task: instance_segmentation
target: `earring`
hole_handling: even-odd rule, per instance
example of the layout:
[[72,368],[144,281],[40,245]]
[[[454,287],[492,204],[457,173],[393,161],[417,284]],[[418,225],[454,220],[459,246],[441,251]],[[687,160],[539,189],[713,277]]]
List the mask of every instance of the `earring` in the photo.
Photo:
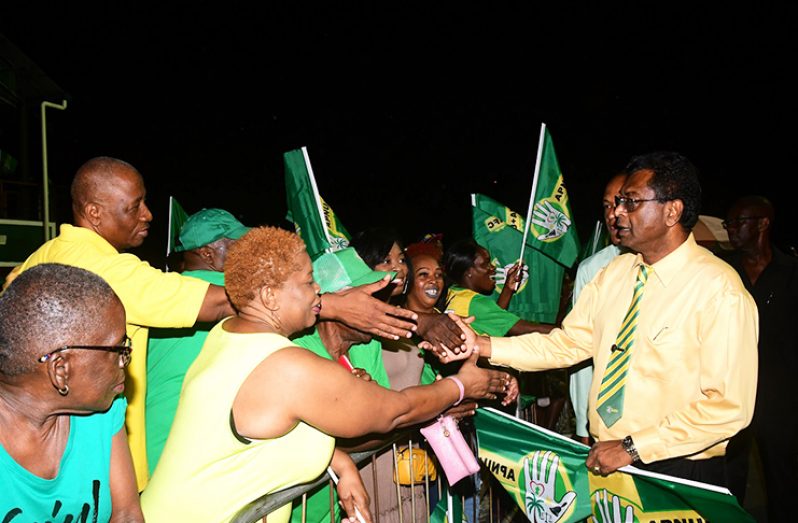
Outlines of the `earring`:
[[60,395],[64,396],[68,395],[69,391],[69,389],[68,384],[65,384],[63,388],[61,388],[57,389]]

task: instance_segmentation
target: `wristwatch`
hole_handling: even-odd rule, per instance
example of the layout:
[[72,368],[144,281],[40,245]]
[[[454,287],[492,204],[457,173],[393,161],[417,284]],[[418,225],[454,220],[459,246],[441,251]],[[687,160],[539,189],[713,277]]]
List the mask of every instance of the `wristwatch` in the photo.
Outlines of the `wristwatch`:
[[633,464],[640,461],[640,457],[635,445],[631,436],[626,436],[622,441],[623,448],[629,455],[632,459]]

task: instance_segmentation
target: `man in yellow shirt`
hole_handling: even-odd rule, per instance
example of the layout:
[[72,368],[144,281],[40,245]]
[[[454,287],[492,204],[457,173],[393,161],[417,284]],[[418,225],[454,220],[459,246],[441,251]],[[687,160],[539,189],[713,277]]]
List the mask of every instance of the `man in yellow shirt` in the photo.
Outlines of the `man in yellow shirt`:
[[147,481],[147,470],[144,431],[144,402],[146,391],[146,362],[148,327],[189,327],[197,321],[215,321],[233,313],[222,287],[174,273],[164,273],[133,255],[122,252],[142,244],[147,235],[152,215],[145,201],[146,193],[142,177],[132,165],[114,158],[98,157],[90,160],[78,169],[71,187],[74,225],[62,224],[58,236],[44,244],[10,275],[5,285],[17,274],[35,265],[54,262],[84,268],[104,278],[120,298],[126,310],[128,336],[133,340],[132,360],[127,375],[126,394],[130,403],[126,414],[126,423],[139,489],[143,489]]
[[[148,327],[189,327],[198,321],[211,322],[233,314],[223,287],[175,273],[164,273],[124,250],[142,245],[147,235],[152,215],[145,202],[146,192],[142,177],[133,166],[121,160],[99,156],[88,161],[78,169],[71,187],[74,225],[62,224],[58,236],[44,244],[8,276],[5,286],[19,273],[40,263],[60,263],[86,269],[104,278],[118,295],[126,310],[128,335],[133,339],[132,360],[128,370],[126,393],[129,403],[126,422],[139,490],[143,490],[148,480],[146,453],[144,411],[146,388],[146,366]],[[392,338],[411,335],[414,325],[404,320],[416,320],[412,312],[388,306],[369,295],[387,285],[388,281],[350,290],[338,295],[325,295],[323,302],[323,317],[330,319],[338,319],[356,328]]]
[[735,270],[696,243],[690,231],[698,218],[701,191],[695,167],[678,153],[654,153],[633,158],[625,170],[630,174],[616,199],[616,229],[622,246],[634,252],[618,256],[587,285],[561,327],[544,336],[536,333],[510,338],[470,337],[491,363],[532,371],[569,366],[592,357],[595,371],[589,397],[589,431],[597,442],[592,448],[585,464],[595,473],[605,475],[629,464],[667,474],[721,485],[725,484],[725,450],[728,439],[751,422],[756,393],[758,320],[756,306]]

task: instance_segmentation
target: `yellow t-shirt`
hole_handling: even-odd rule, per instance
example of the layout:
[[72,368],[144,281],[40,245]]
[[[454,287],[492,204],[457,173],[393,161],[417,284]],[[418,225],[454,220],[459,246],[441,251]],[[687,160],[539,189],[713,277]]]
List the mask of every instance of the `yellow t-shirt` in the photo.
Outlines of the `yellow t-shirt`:
[[504,336],[521,318],[513,313],[501,308],[491,296],[486,296],[469,289],[453,285],[448,292],[446,308],[450,311],[462,317],[474,316],[474,321],[469,325],[479,334],[484,334],[492,336]]
[[130,447],[132,452],[139,490],[146,486],[148,469],[146,459],[144,412],[146,389],[146,363],[148,327],[187,327],[194,324],[209,286],[207,282],[173,273],[165,273],[151,266],[134,255],[119,252],[109,243],[95,232],[86,228],[63,224],[59,236],[45,243],[9,276],[9,280],[28,268],[44,263],[57,263],[82,268],[100,276],[111,286],[120,299],[126,311],[127,332],[133,341],[132,360],[127,372],[126,395],[129,404],[126,416],[126,425]]
[[[289,432],[278,438],[252,441],[245,443],[236,437],[231,426],[231,411],[234,400],[243,382],[262,361],[276,351],[294,344],[278,334],[262,333],[231,333],[223,329],[224,321],[211,329],[201,352],[186,375],[176,416],[164,450],[149,485],[140,498],[147,523],[186,521],[218,522],[230,520],[245,505],[261,496],[315,479],[325,470],[330,461],[334,447],[333,438],[304,423],[299,423]],[[267,516],[270,523],[285,523],[290,515],[290,503]]]

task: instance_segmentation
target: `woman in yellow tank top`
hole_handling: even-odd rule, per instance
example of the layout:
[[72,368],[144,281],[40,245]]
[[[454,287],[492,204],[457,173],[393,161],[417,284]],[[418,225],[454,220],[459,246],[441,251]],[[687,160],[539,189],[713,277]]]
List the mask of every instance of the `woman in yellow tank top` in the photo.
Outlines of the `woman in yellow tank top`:
[[[356,506],[369,523],[368,501],[354,463],[341,452],[333,454],[334,436],[350,438],[370,433],[383,433],[430,419],[464,398],[493,398],[507,386],[508,373],[477,368],[475,354],[454,378],[395,392],[353,376],[338,364],[293,345],[287,337],[315,324],[321,307],[318,284],[313,280],[313,266],[298,235],[273,227],[254,228],[231,247],[225,265],[226,290],[238,314],[214,327],[185,380],[174,425],[153,478],[141,498],[146,521],[229,521],[243,505],[265,494],[312,480],[323,472],[332,459],[340,479],[339,492],[347,514],[354,518]],[[286,522],[290,505],[269,515],[269,523]]]

